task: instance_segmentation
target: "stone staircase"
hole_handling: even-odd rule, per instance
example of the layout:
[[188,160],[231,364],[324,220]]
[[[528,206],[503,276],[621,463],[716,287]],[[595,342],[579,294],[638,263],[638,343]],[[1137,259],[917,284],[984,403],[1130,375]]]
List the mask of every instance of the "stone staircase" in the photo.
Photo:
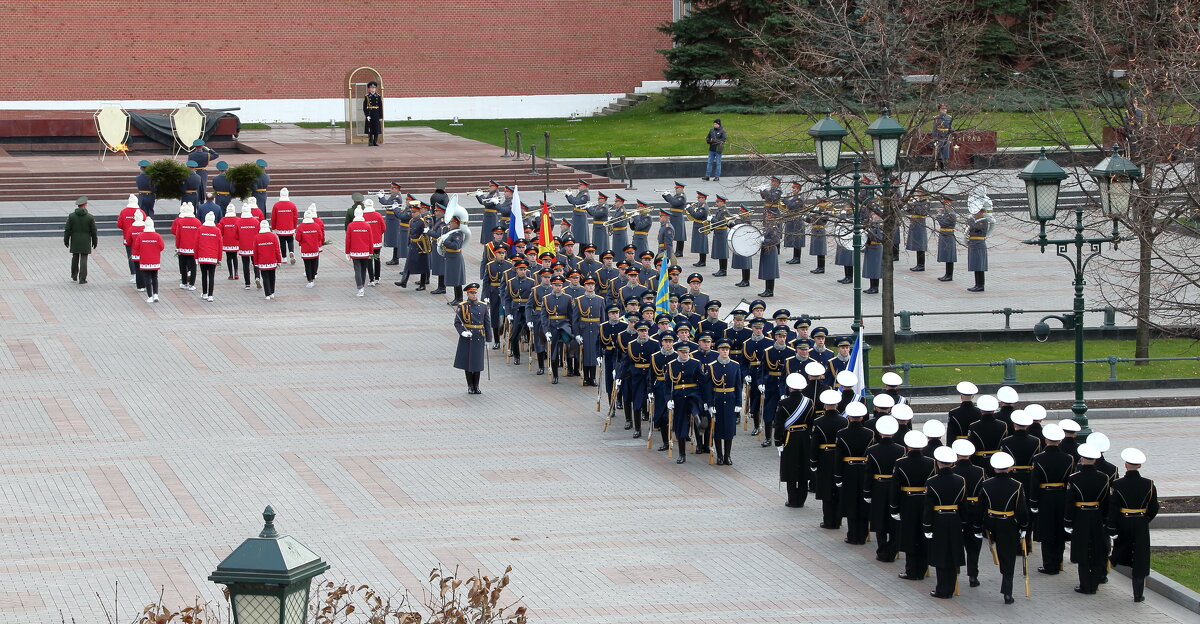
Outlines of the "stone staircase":
[[648,94],[627,93],[626,94],[607,106],[598,113],[598,116],[607,116],[633,107],[649,98]]

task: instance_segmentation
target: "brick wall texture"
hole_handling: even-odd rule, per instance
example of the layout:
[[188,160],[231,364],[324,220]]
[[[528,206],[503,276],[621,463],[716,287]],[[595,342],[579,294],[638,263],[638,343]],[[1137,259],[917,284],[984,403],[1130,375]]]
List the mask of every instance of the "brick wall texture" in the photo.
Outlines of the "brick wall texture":
[[664,62],[655,49],[669,46],[669,39],[654,29],[671,18],[672,0],[588,0],[560,1],[508,0],[330,2],[326,0],[206,0],[202,2],[61,0],[35,2],[0,2],[0,100],[217,99],[323,98],[344,96],[346,74],[357,66],[371,66],[382,72],[388,97],[415,97],[627,92],[644,80],[661,80]]

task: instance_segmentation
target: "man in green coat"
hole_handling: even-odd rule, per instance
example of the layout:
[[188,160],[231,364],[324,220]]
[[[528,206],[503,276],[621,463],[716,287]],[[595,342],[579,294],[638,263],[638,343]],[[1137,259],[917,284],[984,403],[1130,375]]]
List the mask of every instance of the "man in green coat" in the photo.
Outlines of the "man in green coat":
[[71,272],[71,279],[81,284],[87,284],[87,261],[89,253],[96,248],[98,243],[96,223],[94,217],[87,210],[87,196],[81,196],[76,201],[77,208],[68,218],[65,225],[64,238],[64,246],[68,247],[72,255]]

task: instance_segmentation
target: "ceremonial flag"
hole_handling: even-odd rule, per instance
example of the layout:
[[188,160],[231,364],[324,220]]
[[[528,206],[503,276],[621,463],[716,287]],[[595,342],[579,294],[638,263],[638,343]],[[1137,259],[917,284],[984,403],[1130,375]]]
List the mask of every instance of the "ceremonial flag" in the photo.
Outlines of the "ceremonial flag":
[[857,381],[853,389],[857,400],[861,400],[865,391],[866,381],[866,371],[864,367],[863,352],[864,343],[863,340],[863,330],[860,328],[849,358],[849,362],[848,369],[856,375]]
[[[515,185],[511,206],[511,212],[510,223],[508,233],[508,244],[510,248],[515,244],[516,240],[525,238],[523,215],[518,193],[518,189]],[[491,233],[484,233],[485,237]]]
[[668,254],[664,254],[662,260],[655,302],[657,314],[669,314],[669,288],[668,271],[670,263]]
[[539,254],[548,252],[553,253],[557,252],[554,241],[553,230],[553,220],[551,215],[550,206],[547,202],[543,200],[540,218],[539,233],[538,238]]

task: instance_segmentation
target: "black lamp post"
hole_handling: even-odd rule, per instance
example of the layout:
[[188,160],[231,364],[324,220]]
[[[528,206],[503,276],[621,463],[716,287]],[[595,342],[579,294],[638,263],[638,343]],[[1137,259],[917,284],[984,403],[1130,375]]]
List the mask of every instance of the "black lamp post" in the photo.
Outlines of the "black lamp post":
[[[815,123],[807,132],[814,140],[818,165],[824,172],[824,179],[819,187],[824,193],[836,192],[844,197],[848,191],[853,209],[853,274],[854,316],[852,330],[857,333],[862,327],[862,300],[861,277],[862,235],[861,216],[864,200],[861,192],[879,190],[885,197],[893,194],[901,187],[891,183],[890,171],[897,167],[900,141],[906,130],[889,115],[885,107],[881,117],[872,122],[866,132],[872,138],[874,163],[884,171],[881,184],[862,184],[861,179],[861,159],[854,158],[850,185],[834,185],[831,178],[833,173],[839,166],[843,139],[849,134],[827,111],[826,117]],[[863,356],[863,388],[869,388],[867,353],[864,347]],[[869,397],[869,389],[865,391]]]
[[[1075,399],[1071,409],[1084,437],[1091,433],[1086,416],[1087,408],[1084,397],[1083,361],[1084,357],[1084,338],[1083,329],[1085,270],[1089,262],[1101,253],[1103,243],[1110,243],[1115,247],[1120,241],[1117,219],[1128,214],[1132,198],[1134,181],[1141,178],[1143,172],[1139,168],[1120,154],[1119,148],[1114,146],[1113,153],[1088,172],[1099,187],[1101,213],[1112,219],[1112,234],[1105,237],[1085,237],[1083,203],[1075,206],[1075,237],[1051,240],[1046,233],[1046,223],[1056,218],[1060,183],[1068,176],[1063,169],[1047,157],[1043,148],[1039,157],[1018,173],[1018,178],[1025,182],[1028,199],[1030,217],[1040,223],[1039,237],[1023,243],[1039,246],[1043,254],[1048,246],[1055,246],[1057,255],[1064,258],[1071,264],[1074,275],[1074,309],[1070,314],[1044,316],[1035,326],[1035,336],[1042,339],[1049,334],[1048,319],[1055,319],[1074,330],[1075,345],[1074,380]],[[1074,245],[1074,256],[1068,250]],[[1084,254],[1085,245],[1089,254]]]

